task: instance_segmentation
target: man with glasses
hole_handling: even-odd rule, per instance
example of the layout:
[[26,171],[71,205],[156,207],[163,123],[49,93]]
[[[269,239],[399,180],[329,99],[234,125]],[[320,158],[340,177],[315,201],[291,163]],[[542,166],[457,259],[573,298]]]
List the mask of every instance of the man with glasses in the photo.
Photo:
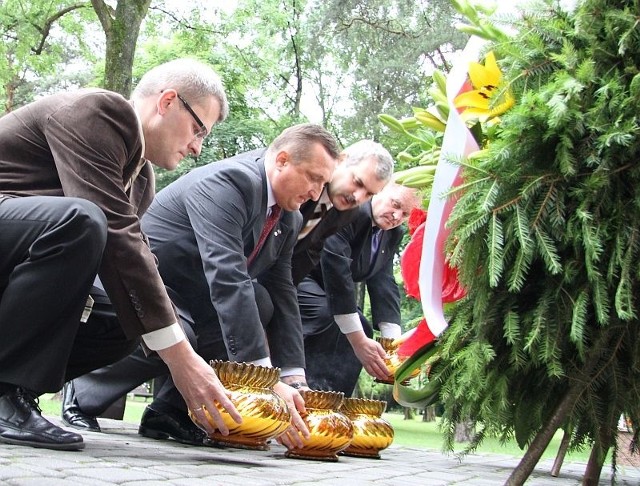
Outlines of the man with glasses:
[[206,127],[202,121],[188,103],[178,92],[176,95],[180,101],[181,101],[185,108],[193,118],[196,123],[198,127],[198,130],[194,131],[194,135],[195,139],[201,140],[205,138],[208,133],[208,131]]
[[[187,341],[140,226],[140,218],[155,196],[152,164],[172,171],[184,156],[200,154],[203,137],[228,114],[228,104],[220,79],[209,66],[185,58],[158,66],[143,76],[129,100],[116,93],[98,89],[87,89],[47,96],[0,118],[0,343],[0,443],[74,451],[85,447],[82,436],[66,431],[41,417],[36,397],[44,393],[58,391],[64,382],[126,356],[142,341],[148,352],[156,352],[167,365],[177,387],[190,407],[216,409],[216,401],[231,413],[236,421],[241,419],[210,366],[193,349]],[[218,414],[212,415],[223,434],[228,430]]]

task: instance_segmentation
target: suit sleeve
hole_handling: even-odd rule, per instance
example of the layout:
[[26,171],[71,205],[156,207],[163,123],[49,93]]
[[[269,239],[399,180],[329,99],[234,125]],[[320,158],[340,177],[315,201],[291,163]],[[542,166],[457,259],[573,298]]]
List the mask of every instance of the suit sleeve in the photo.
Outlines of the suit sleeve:
[[[108,221],[108,237],[100,272],[101,278],[126,334],[131,337],[162,328],[178,322],[158,272],[155,259],[142,235],[136,207],[132,204],[125,190],[123,176],[125,168],[137,164],[141,157],[141,141],[136,117],[130,105],[121,96],[105,92],[88,95],[60,109],[49,117],[44,132],[55,162],[63,192],[67,196],[83,198],[92,201],[102,209]],[[152,172],[148,170],[147,191],[154,192]]]
[[386,254],[386,260],[379,270],[366,281],[366,284],[370,299],[372,318],[375,329],[380,322],[387,322],[401,324],[400,301],[399,289],[394,277],[393,270],[393,262],[394,256],[398,249],[401,237],[401,234],[389,248],[389,250]]
[[211,301],[217,313],[230,359],[238,361],[253,361],[269,356],[264,330],[261,324],[253,286],[247,267],[244,251],[243,228],[250,225],[255,216],[249,195],[262,195],[261,181],[256,181],[239,169],[213,172],[192,186],[185,200],[185,207],[194,232],[204,271],[209,287]]
[[322,252],[320,262],[322,277],[329,308],[332,315],[349,314],[357,312],[357,308],[355,296],[355,285],[351,269],[354,256],[352,252],[352,242],[358,239],[358,225],[353,224],[343,228],[333,235],[326,239]]
[[305,368],[303,338],[300,314],[298,305],[296,289],[292,282],[291,263],[293,248],[296,242],[302,221],[299,212],[289,213],[288,223],[289,225],[287,239],[277,259],[268,270],[260,274],[258,281],[269,291],[274,307],[274,316],[266,331],[273,365],[282,368]]

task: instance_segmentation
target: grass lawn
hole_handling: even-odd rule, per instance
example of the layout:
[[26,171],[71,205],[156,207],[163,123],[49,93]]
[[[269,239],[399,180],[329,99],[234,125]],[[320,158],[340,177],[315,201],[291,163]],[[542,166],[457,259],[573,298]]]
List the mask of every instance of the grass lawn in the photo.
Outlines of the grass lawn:
[[[441,450],[444,442],[442,435],[438,430],[439,422],[422,422],[422,416],[418,415],[412,420],[405,420],[403,414],[393,413],[385,413],[383,417],[393,426],[395,432],[394,443],[410,447]],[[496,438],[486,438],[478,449],[477,453],[493,453],[510,455],[516,457],[522,457],[524,453],[514,440],[502,445]],[[562,437],[562,432],[558,432],[543,455],[543,458],[555,459]],[[587,462],[591,450],[586,450],[566,455],[565,461]],[[456,451],[463,451],[465,444],[460,444]]]
[[[393,426],[395,434],[394,439],[394,444],[411,447],[435,450],[441,450],[443,445],[443,438],[438,429],[439,422],[422,422],[422,416],[418,415],[412,420],[405,420],[402,414],[396,413],[385,413],[384,418]],[[497,439],[487,438],[478,450],[478,453],[493,453],[511,455],[519,458],[524,454],[513,440],[503,446]],[[126,422],[137,424],[148,402],[141,398],[131,399],[127,401],[124,418]],[[40,397],[40,405],[45,415],[60,416],[61,403],[59,398],[54,395],[48,394]],[[557,433],[542,458],[554,459],[562,437],[562,433]],[[578,453],[568,454],[565,460],[570,461],[587,462],[590,451],[586,450]],[[461,451],[465,444],[461,444],[455,451]]]

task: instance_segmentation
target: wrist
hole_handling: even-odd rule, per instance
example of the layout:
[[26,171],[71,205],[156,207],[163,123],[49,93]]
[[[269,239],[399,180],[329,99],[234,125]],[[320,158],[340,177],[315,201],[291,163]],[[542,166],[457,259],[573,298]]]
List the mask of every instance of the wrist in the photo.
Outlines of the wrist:
[[304,388],[309,388],[307,383],[303,381],[294,381],[286,383],[286,384],[291,387],[298,390]]
[[353,345],[359,344],[360,343],[368,339],[368,338],[364,332],[365,331],[359,330],[361,331],[356,331],[345,334],[345,336],[349,342]]

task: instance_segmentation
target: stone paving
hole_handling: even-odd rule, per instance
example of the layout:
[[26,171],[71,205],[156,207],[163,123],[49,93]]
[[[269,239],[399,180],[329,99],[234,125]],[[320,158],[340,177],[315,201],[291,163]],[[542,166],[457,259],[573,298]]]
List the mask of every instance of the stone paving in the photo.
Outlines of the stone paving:
[[[274,443],[269,451],[252,451],[240,449],[185,446],[175,442],[149,439],[138,436],[136,425],[101,418],[103,433],[83,433],[87,447],[82,451],[66,452],[0,444],[0,484],[11,486],[63,486],[82,485],[101,486],[124,485],[147,486],[185,486],[204,485],[227,486],[262,486],[281,485],[304,486],[363,486],[367,485],[436,486],[490,486],[503,484],[519,459],[500,455],[471,455],[460,462],[456,457],[444,455],[438,451],[409,448],[392,445],[381,453],[382,459],[369,459],[341,456],[337,463],[284,458],[284,447]],[[585,464],[565,463],[558,478],[549,475],[552,464],[551,460],[541,461],[526,486],[551,486],[580,485]],[[615,484],[640,486],[640,467],[620,466]],[[609,468],[603,472],[600,485],[612,484]],[[49,419],[60,424],[56,417]]]

